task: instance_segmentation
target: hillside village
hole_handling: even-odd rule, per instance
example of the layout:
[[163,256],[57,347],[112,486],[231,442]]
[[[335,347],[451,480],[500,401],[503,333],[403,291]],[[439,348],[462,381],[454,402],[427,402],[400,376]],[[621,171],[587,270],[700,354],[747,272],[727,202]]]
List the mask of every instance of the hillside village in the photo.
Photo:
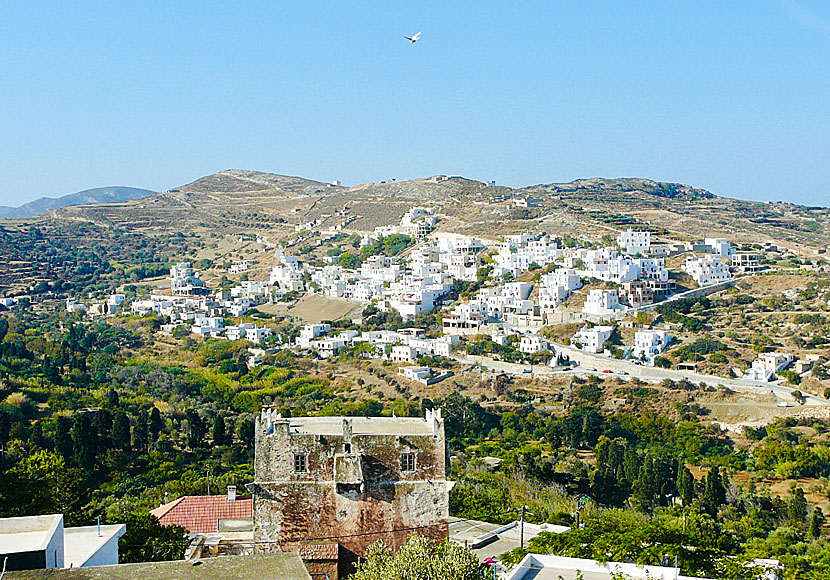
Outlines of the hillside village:
[[[699,547],[674,558],[665,527],[690,517],[697,527],[756,502],[777,502],[778,526],[791,525],[820,542],[828,493],[821,425],[830,419],[828,346],[820,328],[830,304],[818,249],[808,261],[803,251],[771,241],[751,243],[714,234],[695,240],[641,222],[579,233],[528,230],[488,236],[450,230],[454,217],[435,207],[412,206],[367,230],[346,205],[321,217],[229,234],[213,244],[224,251],[208,261],[205,242],[176,237],[183,249],[138,278],[90,292],[10,292],[0,299],[8,320],[3,376],[10,389],[0,417],[0,436],[10,452],[9,473],[22,469],[28,449],[71,469],[97,473],[101,461],[143,490],[118,505],[118,483],[96,474],[104,489],[82,509],[63,499],[52,504],[67,514],[10,509],[0,521],[0,555],[11,557],[8,578],[34,578],[26,567],[55,569],[55,577],[76,578],[71,570],[105,565],[114,574],[173,574],[180,559],[209,569],[240,566],[235,577],[246,577],[262,565],[284,570],[284,578],[348,578],[381,539],[392,552],[415,550],[419,538],[450,542],[463,561],[500,579],[550,578],[785,578],[788,554],[706,546],[698,536],[683,539]],[[610,521],[626,530],[653,526],[665,551],[643,560],[636,548],[609,559],[588,549]],[[497,190],[486,202],[530,210],[546,200],[506,194]],[[782,497],[755,497],[751,486],[776,485],[791,482]],[[677,424],[655,437],[657,414]],[[804,456],[780,450],[781,432]],[[40,320],[51,320],[41,343],[34,339]],[[795,317],[796,325],[773,319],[779,310]],[[795,501],[804,501],[803,516],[788,511]],[[773,300],[766,289],[784,283]],[[46,351],[63,353],[50,365]],[[747,316],[770,330],[757,332]],[[89,513],[105,523],[90,527]],[[101,440],[90,448],[91,432]]]

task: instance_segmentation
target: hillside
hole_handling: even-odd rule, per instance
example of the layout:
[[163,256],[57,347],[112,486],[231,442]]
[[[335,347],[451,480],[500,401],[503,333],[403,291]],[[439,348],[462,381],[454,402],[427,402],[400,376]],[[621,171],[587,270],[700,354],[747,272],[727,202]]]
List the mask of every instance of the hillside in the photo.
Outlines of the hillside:
[[156,192],[150,190],[121,186],[111,186],[85,190],[56,198],[43,197],[15,208],[0,205],[0,218],[10,219],[19,218],[30,218],[58,208],[88,204],[125,202],[146,197]]
[[[370,231],[375,227],[395,222],[413,205],[435,206],[441,218],[440,230],[492,237],[527,230],[546,231],[554,235],[575,234],[598,236],[629,227],[646,227],[677,239],[697,239],[707,236],[724,236],[746,242],[768,241],[791,246],[830,245],[830,210],[783,203],[748,202],[727,198],[688,185],[637,178],[592,178],[563,183],[540,184],[523,188],[491,187],[481,182],[460,177],[434,177],[356,185],[348,188],[302,178],[253,171],[226,170],[164,192],[124,203],[100,203],[62,208],[50,215],[49,219],[77,220],[160,236],[183,231],[221,233],[261,231],[274,240],[293,235],[294,226],[318,220],[318,228],[336,227],[349,218],[348,231]],[[518,199],[533,198],[528,207],[519,207]]]

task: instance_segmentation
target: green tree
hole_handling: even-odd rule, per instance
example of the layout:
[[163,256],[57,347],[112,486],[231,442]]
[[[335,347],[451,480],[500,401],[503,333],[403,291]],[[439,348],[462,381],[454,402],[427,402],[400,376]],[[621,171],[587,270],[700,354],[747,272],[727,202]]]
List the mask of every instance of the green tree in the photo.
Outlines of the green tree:
[[224,416],[217,414],[214,419],[212,431],[212,439],[214,446],[221,446],[225,444],[226,436],[226,428]]
[[6,516],[21,516],[54,513],[63,513],[68,522],[76,523],[78,519],[78,493],[81,477],[78,469],[68,467],[63,457],[53,452],[41,450],[24,458],[16,465],[7,471],[0,479],[0,510]]
[[477,559],[468,549],[448,540],[441,542],[434,542],[421,536],[415,535],[409,537],[406,544],[394,555],[381,541],[369,547],[365,559],[357,565],[357,570],[349,580],[430,580],[439,578],[443,580],[483,580],[484,572]]
[[73,450],[71,434],[72,420],[68,417],[64,415],[58,415],[55,426],[54,443],[56,451],[66,460],[71,460],[73,455]]
[[130,423],[128,416],[122,411],[118,410],[113,415],[112,437],[113,446],[118,449],[125,450],[129,450],[131,446]]
[[144,409],[135,417],[133,428],[134,448],[143,452],[148,449],[149,441],[149,419],[148,414]]
[[150,437],[153,442],[157,441],[158,437],[162,430],[164,424],[159,409],[154,406],[150,412],[148,422],[148,428]]
[[679,469],[677,485],[678,491],[684,507],[690,506],[694,500],[695,494],[695,480],[690,470],[685,465],[681,465]]
[[787,511],[790,518],[794,524],[799,525],[804,523],[806,519],[808,510],[808,506],[804,491],[801,487],[797,487],[792,490],[792,494],[787,505]]
[[823,526],[825,522],[825,517],[820,507],[816,507],[813,511],[809,527],[809,533],[812,538],[821,538]]
[[94,466],[97,453],[98,443],[97,433],[86,413],[78,413],[75,416],[70,433],[71,434],[73,454],[75,464],[81,467],[89,469]]
[[188,409],[186,416],[188,423],[188,446],[192,449],[203,447],[204,443],[205,427],[202,419],[198,412],[194,409]]
[[718,466],[714,465],[707,475],[703,499],[703,506],[706,512],[711,515],[715,515],[719,507],[726,503],[726,490],[724,486]]
[[166,526],[161,524],[156,516],[143,511],[127,514],[120,523],[126,523],[126,532],[119,540],[120,563],[128,563],[154,561],[179,560],[183,558],[184,552],[190,543],[187,530],[180,526],[172,525]]
[[237,421],[237,436],[242,446],[247,449],[252,449],[254,444],[255,428],[255,423],[252,417],[248,415],[244,415]]

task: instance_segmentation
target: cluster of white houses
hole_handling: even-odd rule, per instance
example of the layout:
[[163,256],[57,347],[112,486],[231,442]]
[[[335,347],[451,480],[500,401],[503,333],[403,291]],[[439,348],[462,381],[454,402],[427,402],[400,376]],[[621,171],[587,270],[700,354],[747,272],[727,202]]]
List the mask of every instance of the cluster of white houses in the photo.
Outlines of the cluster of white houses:
[[[544,326],[556,322],[557,309],[589,279],[618,286],[588,290],[582,309],[583,319],[608,320],[627,310],[647,305],[675,290],[665,263],[665,256],[691,250],[704,255],[687,259],[683,267],[702,287],[731,279],[734,273],[753,273],[760,268],[757,254],[737,254],[725,238],[709,238],[698,244],[653,245],[650,232],[629,230],[619,233],[616,248],[587,249],[562,246],[555,238],[527,233],[507,236],[495,245],[488,261],[492,284],[479,289],[470,300],[458,302],[442,316],[443,337],[429,340],[414,328],[399,332],[356,333],[348,330],[332,336],[327,325],[305,325],[293,347],[312,348],[326,358],[362,341],[365,356],[378,356],[399,362],[412,362],[425,355],[449,356],[461,335],[488,334],[498,342],[515,333],[523,334],[520,350],[529,354],[549,349],[545,340],[534,335]],[[159,314],[169,320],[164,329],[170,331],[183,326],[199,336],[230,339],[244,338],[257,345],[271,336],[270,329],[250,323],[227,325],[227,318],[241,316],[254,306],[290,294],[312,293],[375,305],[381,310],[394,310],[407,320],[445,304],[457,281],[479,281],[486,244],[475,237],[452,235],[426,237],[434,230],[437,220],[434,209],[411,208],[397,225],[377,228],[372,235],[364,235],[363,244],[369,244],[382,236],[401,233],[423,241],[404,257],[371,256],[354,269],[345,268],[331,260],[324,266],[311,266],[277,248],[277,265],[272,267],[267,281],[243,281],[226,291],[212,291],[189,263],[181,262],[170,268],[170,296],[155,295],[131,302],[130,310],[133,315]],[[670,339],[664,331],[638,331],[634,344],[627,350],[630,355],[650,362],[667,346]],[[583,349],[600,353],[614,327],[609,326],[585,327],[575,338]],[[116,293],[89,313],[109,315],[118,312],[127,297]],[[542,269],[536,283],[509,281],[536,267]],[[67,301],[67,310],[83,312],[86,306]],[[246,261],[234,264],[236,270],[247,270],[252,265]]]

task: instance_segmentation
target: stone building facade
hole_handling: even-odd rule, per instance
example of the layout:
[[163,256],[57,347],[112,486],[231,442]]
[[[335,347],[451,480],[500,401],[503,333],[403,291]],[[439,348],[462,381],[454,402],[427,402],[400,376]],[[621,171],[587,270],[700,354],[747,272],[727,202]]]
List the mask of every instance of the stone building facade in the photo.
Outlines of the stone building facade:
[[361,557],[368,546],[379,540],[397,550],[413,532],[437,539],[447,538],[449,492],[453,484],[447,480],[448,466],[443,419],[439,410],[426,412],[426,418],[368,417],[306,417],[284,418],[273,410],[263,409],[256,425],[255,480],[253,487],[254,538],[260,547],[275,549],[291,549],[303,543],[334,541],[344,550]]

